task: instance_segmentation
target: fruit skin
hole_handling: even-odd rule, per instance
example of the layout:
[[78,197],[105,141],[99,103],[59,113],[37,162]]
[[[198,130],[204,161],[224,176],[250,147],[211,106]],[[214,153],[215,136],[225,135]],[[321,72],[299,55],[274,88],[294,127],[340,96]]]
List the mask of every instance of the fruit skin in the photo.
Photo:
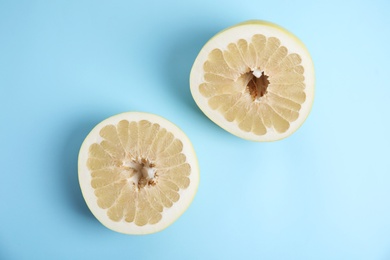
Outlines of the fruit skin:
[[[311,112],[313,106],[315,93],[315,71],[311,56],[304,43],[296,36],[286,29],[274,23],[268,21],[262,20],[258,20],[254,19],[252,20],[248,20],[226,28],[222,30],[209,39],[204,45],[196,58],[190,73],[190,90],[193,97],[197,105],[200,109],[209,119],[222,128],[227,131],[236,136],[249,141],[260,142],[269,142],[278,141],[288,137],[300,128],[307,119],[308,116]],[[257,25],[269,27],[274,28],[282,32],[287,35],[297,43],[300,45],[311,62],[312,78],[312,88],[311,92],[312,102],[310,102],[307,114],[301,122],[297,126],[294,131],[287,135],[283,135],[277,138],[266,140],[256,138],[252,138],[247,136],[243,136],[236,132],[228,128],[222,126],[216,121],[214,117],[209,114],[211,113],[204,108],[200,103],[196,96],[195,88],[197,87],[192,84],[193,78],[196,73],[196,69],[195,65],[204,48],[211,42],[216,38],[222,34],[234,28],[246,25]]]
[[[170,121],[158,115],[150,113],[131,111],[133,112],[125,112],[114,115],[98,123],[90,132],[84,140],[79,150],[78,163],[78,178],[81,191],[84,199],[89,209],[96,219],[104,226],[113,231],[128,235],[145,235],[157,233],[163,231],[177,221],[187,210],[192,203],[198,190],[200,179],[200,174],[199,163],[192,143],[185,133],[176,125]],[[165,225],[161,228],[149,230],[144,230],[132,232],[124,231],[113,227],[94,210],[94,198],[86,199],[92,195],[87,192],[85,187],[91,188],[90,184],[85,182],[83,175],[85,166],[85,151],[88,151],[91,141],[93,138],[95,130],[100,129],[109,121],[117,118],[128,119],[133,116],[143,119],[147,119],[150,117],[158,118],[163,121],[167,122],[180,133],[181,140],[188,144],[188,148],[191,152],[193,161],[191,165],[195,169],[190,173],[197,175],[192,179],[196,180],[195,185],[193,189],[191,198],[188,202],[185,207],[181,208],[179,214],[174,218],[169,221],[168,225]]]
[[[277,24],[268,21],[262,20],[247,20],[249,21],[242,22],[227,28],[221,31],[214,36],[212,37],[215,37],[224,32],[232,28],[241,26],[246,25],[251,25],[256,24],[261,25],[265,25],[267,26],[276,28],[288,35],[292,38],[296,40],[295,41],[301,44],[303,48],[307,49],[307,48],[303,42],[295,35],[291,33],[291,32]],[[209,39],[212,40],[213,38]],[[310,55],[310,53],[307,54]]]

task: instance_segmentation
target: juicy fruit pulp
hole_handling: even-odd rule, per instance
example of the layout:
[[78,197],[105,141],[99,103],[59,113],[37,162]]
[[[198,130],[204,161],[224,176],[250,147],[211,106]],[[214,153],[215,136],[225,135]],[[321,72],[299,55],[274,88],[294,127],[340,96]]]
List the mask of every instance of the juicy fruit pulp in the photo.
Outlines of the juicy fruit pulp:
[[116,231],[131,234],[144,234],[156,232],[164,228],[177,219],[189,205],[195,194],[198,183],[199,173],[195,154],[189,141],[182,131],[168,121],[157,116],[144,113],[124,113],[105,120],[93,129],[84,142],[80,151],[79,162],[79,175],[80,183],[84,197],[93,214],[106,226]]
[[204,46],[194,63],[191,73],[190,81],[192,94],[197,104],[209,118],[228,131],[242,138],[257,141],[272,141],[286,137],[294,132],[303,123],[310,111],[314,96],[314,69],[310,56],[303,44],[294,36],[278,26],[266,22],[252,21],[232,27],[219,33]]

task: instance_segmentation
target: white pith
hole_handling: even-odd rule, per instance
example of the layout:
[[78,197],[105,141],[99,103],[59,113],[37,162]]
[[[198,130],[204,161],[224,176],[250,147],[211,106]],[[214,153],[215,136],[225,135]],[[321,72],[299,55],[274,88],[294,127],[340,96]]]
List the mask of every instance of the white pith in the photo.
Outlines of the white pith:
[[154,179],[156,171],[155,172],[155,168],[147,166],[148,165],[141,166],[141,164],[137,162],[134,162],[130,160],[127,160],[123,162],[123,166],[125,166],[134,169],[136,172],[137,173],[132,176],[128,177],[127,179],[129,183],[133,183],[136,185],[138,185],[139,181],[141,178],[142,177],[148,180],[153,179]]
[[255,68],[257,69],[254,69],[252,73],[256,78],[260,78],[261,75],[263,71],[259,69]]
[[[172,224],[176,219],[182,215],[191,203],[196,193],[199,182],[199,171],[198,164],[195,152],[191,143],[187,136],[177,126],[165,119],[159,116],[151,114],[139,112],[128,112],[113,116],[99,123],[88,135],[81,146],[79,154],[78,166],[79,182],[83,196],[89,208],[93,214],[102,224],[108,228],[121,233],[130,234],[148,234],[160,231]],[[170,132],[178,139],[182,141],[183,145],[182,153],[186,155],[187,161],[191,166],[190,183],[188,188],[179,191],[180,199],[169,208],[164,208],[162,213],[162,218],[157,224],[148,224],[144,226],[138,226],[132,222],[129,223],[124,220],[116,222],[110,219],[107,215],[107,209],[100,208],[97,203],[97,198],[91,185],[91,175],[87,165],[87,160],[89,156],[89,148],[91,144],[101,142],[102,138],[99,134],[100,130],[105,126],[111,124],[116,125],[122,120],[135,121],[146,120],[158,124],[163,128]],[[153,178],[155,173],[153,168],[147,167],[140,169],[136,162],[127,161],[122,164],[140,170],[143,176]],[[129,182],[137,182],[140,176],[137,174],[128,179]]]
[[[314,97],[314,87],[315,83],[314,68],[310,55],[306,48],[300,40],[287,31],[275,25],[266,22],[254,21],[240,24],[222,31],[207,42],[198,55],[193,65],[190,76],[190,86],[192,95],[199,108],[213,121],[218,125],[233,134],[242,138],[254,141],[273,141],[285,138],[297,130],[303,123],[309,114],[311,109]],[[236,43],[240,38],[250,42],[253,35],[261,34],[267,37],[275,37],[279,39],[282,45],[286,47],[290,53],[297,53],[302,59],[301,65],[304,67],[306,101],[301,105],[298,119],[290,123],[289,129],[283,133],[278,133],[272,128],[267,128],[267,133],[264,135],[257,135],[251,132],[246,132],[239,128],[237,123],[227,121],[219,111],[211,109],[208,103],[208,99],[202,96],[199,90],[199,85],[204,82],[203,64],[207,61],[209,53],[213,50],[217,48],[225,51],[229,43]],[[268,71],[257,68],[250,68],[254,76],[258,78],[263,71],[266,76]]]

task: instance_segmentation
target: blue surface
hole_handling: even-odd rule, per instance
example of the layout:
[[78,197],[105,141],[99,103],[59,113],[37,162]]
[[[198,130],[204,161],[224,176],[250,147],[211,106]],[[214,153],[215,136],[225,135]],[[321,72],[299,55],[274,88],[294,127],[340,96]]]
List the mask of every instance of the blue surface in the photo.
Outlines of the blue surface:
[[[0,1],[0,128],[1,141],[0,234],[0,259],[259,259],[390,259],[390,141],[389,133],[390,92],[389,83],[390,1],[299,1],[293,4],[289,1],[210,1],[206,0],[188,1],[149,1]],[[296,34],[307,46],[312,55],[316,69],[316,98],[312,112],[303,126],[291,137],[275,143],[254,143],[242,140],[224,131],[205,117],[196,106],[189,91],[189,72],[196,55],[207,40],[221,29],[249,19],[263,19],[279,24]],[[201,171],[201,181],[197,195],[192,205],[180,219],[163,232],[147,236],[128,236],[108,230],[92,216],[82,197],[77,178],[77,160],[78,150],[87,133],[100,121],[117,113],[134,110],[156,113],[172,121],[184,130],[192,141],[198,155]]]

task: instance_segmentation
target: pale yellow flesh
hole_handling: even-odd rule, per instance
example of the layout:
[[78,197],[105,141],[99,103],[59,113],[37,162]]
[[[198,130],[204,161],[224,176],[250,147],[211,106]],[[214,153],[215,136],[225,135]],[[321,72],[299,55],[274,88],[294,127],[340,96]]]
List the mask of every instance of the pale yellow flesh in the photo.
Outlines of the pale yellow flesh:
[[[279,39],[275,37],[267,37],[261,34],[254,34],[250,41],[240,39],[236,42],[228,44],[225,49],[215,48],[209,53],[208,58],[203,65],[204,82],[199,85],[198,89],[202,96],[207,99],[210,108],[219,112],[228,122],[235,122],[242,131],[249,132],[259,136],[264,135],[271,129],[279,133],[284,133],[290,128],[290,124],[298,118],[302,104],[306,102],[304,68],[301,64],[301,58],[298,54],[289,52],[288,48],[282,45]],[[253,98],[248,89],[248,84],[251,78],[251,73],[256,70],[263,71],[268,77],[269,84],[265,94],[260,97]]]
[[[191,165],[186,162],[186,156],[182,153],[183,143],[171,133],[157,123],[153,123],[147,120],[135,121],[122,120],[116,125],[107,125],[100,130],[101,142],[90,144],[87,165],[91,175],[91,184],[99,207],[106,210],[106,215],[114,222],[122,221],[131,222],[138,226],[158,223],[162,218],[163,209],[169,208],[180,199],[179,190],[185,190],[190,184]],[[142,185],[137,184],[137,169],[128,165],[132,162],[140,163],[145,162],[152,167],[156,175],[155,179]]]

